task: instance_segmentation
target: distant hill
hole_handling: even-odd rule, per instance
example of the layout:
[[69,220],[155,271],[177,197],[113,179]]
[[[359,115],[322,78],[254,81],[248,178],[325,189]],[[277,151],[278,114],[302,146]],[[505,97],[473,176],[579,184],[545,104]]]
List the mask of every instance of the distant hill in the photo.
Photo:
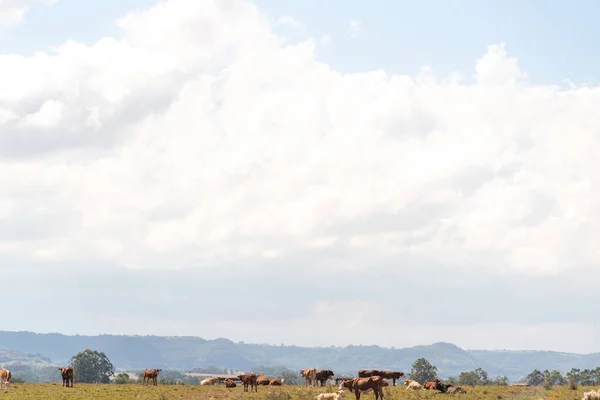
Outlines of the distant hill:
[[26,364],[35,367],[41,367],[52,366],[54,365],[50,359],[39,354],[26,354],[20,351],[5,349],[0,347],[0,365],[4,366],[8,366],[18,364]]
[[0,348],[16,350],[15,357],[21,357],[25,354],[42,354],[57,364],[66,364],[71,356],[87,348],[105,352],[117,369],[163,368],[187,370],[195,367],[214,366],[225,369],[249,370],[257,366],[284,366],[296,370],[312,366],[324,369],[331,369],[338,373],[355,373],[359,369],[393,369],[408,372],[415,359],[423,357],[438,367],[440,377],[456,376],[462,372],[480,367],[486,370],[490,376],[505,375],[512,381],[522,378],[535,369],[555,369],[565,372],[573,368],[595,368],[600,366],[600,353],[582,355],[547,351],[506,351],[464,350],[452,344],[441,343],[398,349],[383,348],[378,346],[318,347],[279,346],[261,344],[235,343],[227,339],[207,340],[197,337],[126,336],[114,335],[89,336],[0,331]]

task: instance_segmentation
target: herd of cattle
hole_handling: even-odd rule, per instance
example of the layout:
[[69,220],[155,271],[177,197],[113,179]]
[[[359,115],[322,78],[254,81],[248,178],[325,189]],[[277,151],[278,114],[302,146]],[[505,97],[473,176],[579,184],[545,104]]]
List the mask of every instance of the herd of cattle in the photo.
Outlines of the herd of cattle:
[[[345,389],[355,394],[357,400],[359,400],[362,393],[373,391],[377,400],[384,397],[383,388],[390,385],[385,379],[392,380],[392,385],[396,387],[396,381],[404,376],[404,372],[390,371],[368,370],[359,370],[357,378],[335,378],[335,382],[339,387],[338,391],[333,393],[322,393],[317,396],[317,400],[338,400],[342,396]],[[466,390],[461,387],[443,383],[437,377],[434,380],[426,382],[422,385],[417,381],[405,379],[406,390],[436,390],[443,393],[458,394],[465,394]],[[257,375],[253,373],[249,373],[236,376],[243,385],[244,391],[248,391],[248,387],[257,392],[259,385],[280,385],[284,382],[278,378],[272,379],[262,375]],[[318,370],[314,368],[309,368],[300,371],[301,376],[305,378],[307,386],[325,386],[326,382],[334,377],[334,372],[330,370]],[[213,385],[220,382],[221,378],[210,378],[201,382],[201,386],[207,384]],[[226,387],[236,387],[235,381],[226,378],[225,383]]]
[[[335,382],[339,387],[338,391],[333,393],[323,393],[318,396],[317,400],[338,400],[343,394],[344,389],[354,393],[357,400],[359,400],[361,393],[373,391],[377,400],[384,397],[383,388],[390,385],[386,380],[392,380],[392,385],[396,387],[396,380],[405,376],[403,372],[384,370],[359,370],[357,378],[335,378]],[[404,383],[407,390],[436,390],[444,393],[459,394],[467,393],[463,388],[443,383],[436,377],[434,380],[426,382],[422,385],[417,381],[406,379]],[[243,385],[245,391],[258,391],[258,385],[282,386],[284,379],[270,377],[248,373],[236,376]],[[332,370],[318,370],[313,367],[300,371],[301,376],[306,379],[306,386],[325,386],[327,381],[336,376]],[[213,377],[203,380],[199,385],[215,385],[223,382],[226,388],[233,388],[237,386],[233,379]],[[150,379],[156,386],[158,383],[158,376],[162,369],[145,369],[143,377],[143,385],[149,385]],[[63,386],[73,387],[73,367],[59,367],[63,382]],[[8,369],[0,369],[0,388],[9,388],[12,375]]]

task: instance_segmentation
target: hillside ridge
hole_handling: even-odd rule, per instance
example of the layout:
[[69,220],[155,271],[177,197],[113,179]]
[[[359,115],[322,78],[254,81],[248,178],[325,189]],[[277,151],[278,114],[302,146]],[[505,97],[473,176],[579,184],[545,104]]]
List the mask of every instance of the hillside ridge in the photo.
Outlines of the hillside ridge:
[[84,335],[67,335],[59,333],[38,333],[26,331],[0,331],[0,347],[24,354],[42,355],[57,364],[65,364],[74,355],[87,348],[105,352],[117,369],[135,369],[158,365],[162,368],[187,370],[198,367],[212,366],[243,370],[249,370],[258,366],[283,366],[295,370],[312,366],[334,370],[338,373],[356,373],[357,369],[369,368],[392,369],[408,372],[416,359],[425,358],[438,368],[439,377],[457,376],[463,371],[469,371],[480,367],[487,371],[490,377],[505,375],[513,381],[522,378],[535,369],[555,369],[565,372],[573,368],[595,368],[600,366],[600,353],[581,354],[550,351],[526,350],[465,350],[454,344],[445,342],[401,348],[388,348],[375,345],[359,345],[320,347],[310,347],[234,342],[226,338],[208,339],[192,336],[122,335],[105,334],[92,336]]

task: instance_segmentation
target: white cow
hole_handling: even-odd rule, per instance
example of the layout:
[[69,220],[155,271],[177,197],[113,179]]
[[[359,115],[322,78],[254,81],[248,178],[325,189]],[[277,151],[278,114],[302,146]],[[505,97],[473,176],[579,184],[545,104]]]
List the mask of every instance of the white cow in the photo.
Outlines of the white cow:
[[220,380],[216,377],[211,377],[213,378],[208,378],[201,381],[200,385],[214,385],[218,383],[219,381]]
[[315,399],[318,400],[338,400],[342,398],[344,394],[344,390],[338,390],[337,392],[329,393],[322,393],[318,395]]
[[418,390],[422,389],[422,385],[419,382],[408,379],[407,379],[404,384],[407,386],[406,390]]

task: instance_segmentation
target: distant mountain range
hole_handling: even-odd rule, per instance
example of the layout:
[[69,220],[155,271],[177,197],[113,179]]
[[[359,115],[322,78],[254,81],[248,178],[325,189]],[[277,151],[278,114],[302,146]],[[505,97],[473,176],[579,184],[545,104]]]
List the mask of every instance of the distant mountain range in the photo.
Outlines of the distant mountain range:
[[586,355],[548,351],[464,350],[452,344],[440,342],[428,345],[397,349],[384,348],[376,346],[317,347],[279,346],[264,344],[235,343],[227,339],[206,340],[199,337],[132,336],[110,335],[89,336],[0,331],[0,365],[10,364],[14,362],[44,364],[51,361],[59,365],[66,364],[72,356],[87,348],[104,352],[118,369],[154,368],[187,370],[192,368],[209,366],[246,371],[258,366],[282,366],[295,370],[311,367],[322,369],[331,369],[338,374],[347,373],[355,374],[358,369],[391,369],[409,372],[412,364],[418,358],[425,358],[438,368],[440,378],[459,375],[463,371],[470,371],[479,367],[487,371],[490,377],[505,375],[512,381],[522,378],[534,370],[556,369],[564,373],[572,368],[591,369],[600,366],[600,352]]

